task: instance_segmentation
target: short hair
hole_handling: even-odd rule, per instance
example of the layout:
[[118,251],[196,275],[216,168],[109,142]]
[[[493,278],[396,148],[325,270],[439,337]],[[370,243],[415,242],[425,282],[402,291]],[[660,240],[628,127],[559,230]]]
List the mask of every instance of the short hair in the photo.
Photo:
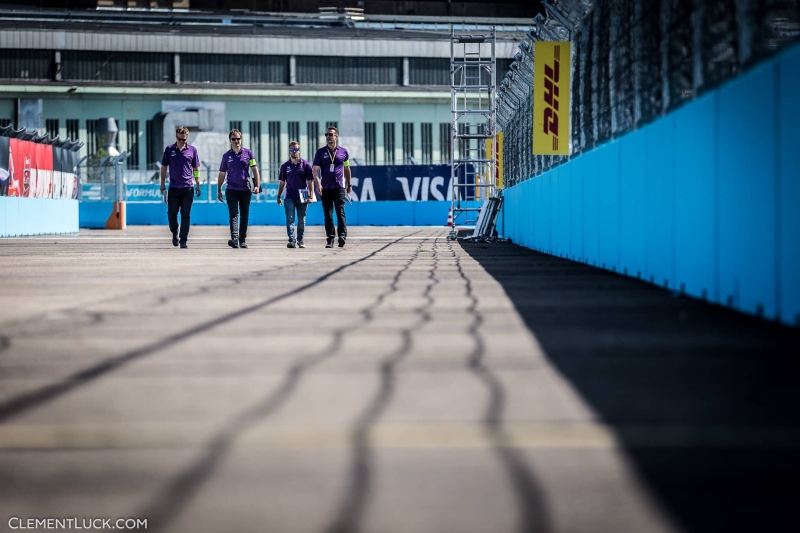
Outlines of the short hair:
[[337,136],[338,136],[339,131],[337,127],[333,126],[328,126],[325,131],[334,130]]
[[298,141],[296,141],[292,140],[289,144],[290,147],[294,145],[298,146],[299,148],[300,144]]
[[237,129],[231,129],[229,133],[229,140],[233,135],[234,133],[238,133],[239,137],[242,137],[242,133]]
[[186,134],[188,137],[189,133],[189,129],[185,126],[178,126],[176,130],[176,134]]

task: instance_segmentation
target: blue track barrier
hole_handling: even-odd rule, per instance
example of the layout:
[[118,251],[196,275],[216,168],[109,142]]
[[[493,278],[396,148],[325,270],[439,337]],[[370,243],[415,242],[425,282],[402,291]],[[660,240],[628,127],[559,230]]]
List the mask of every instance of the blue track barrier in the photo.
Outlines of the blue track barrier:
[[74,233],[78,232],[79,226],[79,201],[70,199],[31,198],[7,197],[3,196],[0,200],[0,237]]
[[[443,201],[414,202],[402,201],[357,202],[345,206],[348,225],[403,226],[445,226],[451,202]],[[167,225],[167,206],[160,202],[143,202],[139,201],[126,203],[127,225]],[[206,202],[198,201],[193,204],[191,221],[192,225],[228,225],[228,214],[226,205],[219,202]],[[105,223],[112,210],[112,202],[84,201],[80,203],[80,227],[89,228],[105,228]],[[285,222],[285,209],[274,202],[252,202],[249,221],[251,225],[272,225],[283,226]],[[307,225],[322,225],[324,220],[320,201],[309,206],[307,213]]]
[[583,154],[546,173],[507,189],[500,229],[516,243],[541,251],[621,273],[749,313],[800,327],[800,171],[796,162],[800,137],[800,45],[796,45],[772,59],[651,124]]

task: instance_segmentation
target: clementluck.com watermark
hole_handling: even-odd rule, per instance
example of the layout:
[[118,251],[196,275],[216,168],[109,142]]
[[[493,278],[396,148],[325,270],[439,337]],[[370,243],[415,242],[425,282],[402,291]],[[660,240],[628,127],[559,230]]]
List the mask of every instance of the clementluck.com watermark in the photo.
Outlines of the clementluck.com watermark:
[[121,518],[115,519],[109,518],[30,518],[11,517],[8,521],[9,529],[16,530],[53,529],[85,529],[96,530],[111,529],[126,530],[147,529],[147,519]]

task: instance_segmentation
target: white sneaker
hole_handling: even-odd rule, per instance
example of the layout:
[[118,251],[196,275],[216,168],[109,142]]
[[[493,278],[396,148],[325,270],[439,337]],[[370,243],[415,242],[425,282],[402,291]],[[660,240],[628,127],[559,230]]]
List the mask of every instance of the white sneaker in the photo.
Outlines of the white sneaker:
[[304,242],[300,241],[301,242],[298,242],[297,246],[300,248],[305,248],[305,246]]

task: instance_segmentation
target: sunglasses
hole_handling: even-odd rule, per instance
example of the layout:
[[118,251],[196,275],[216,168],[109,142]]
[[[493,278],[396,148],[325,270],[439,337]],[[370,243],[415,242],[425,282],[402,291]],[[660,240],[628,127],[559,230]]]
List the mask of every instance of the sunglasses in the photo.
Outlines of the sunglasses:
[[331,133],[326,133],[325,136],[328,137],[332,137],[336,135],[337,134]]
[[292,152],[297,152],[301,149],[297,148],[289,148],[289,151]]
[[233,142],[240,142],[241,140],[241,138],[230,138],[230,141]]
[[178,137],[176,135],[176,139],[179,141],[183,141],[184,142],[188,140],[188,137],[184,138]]

